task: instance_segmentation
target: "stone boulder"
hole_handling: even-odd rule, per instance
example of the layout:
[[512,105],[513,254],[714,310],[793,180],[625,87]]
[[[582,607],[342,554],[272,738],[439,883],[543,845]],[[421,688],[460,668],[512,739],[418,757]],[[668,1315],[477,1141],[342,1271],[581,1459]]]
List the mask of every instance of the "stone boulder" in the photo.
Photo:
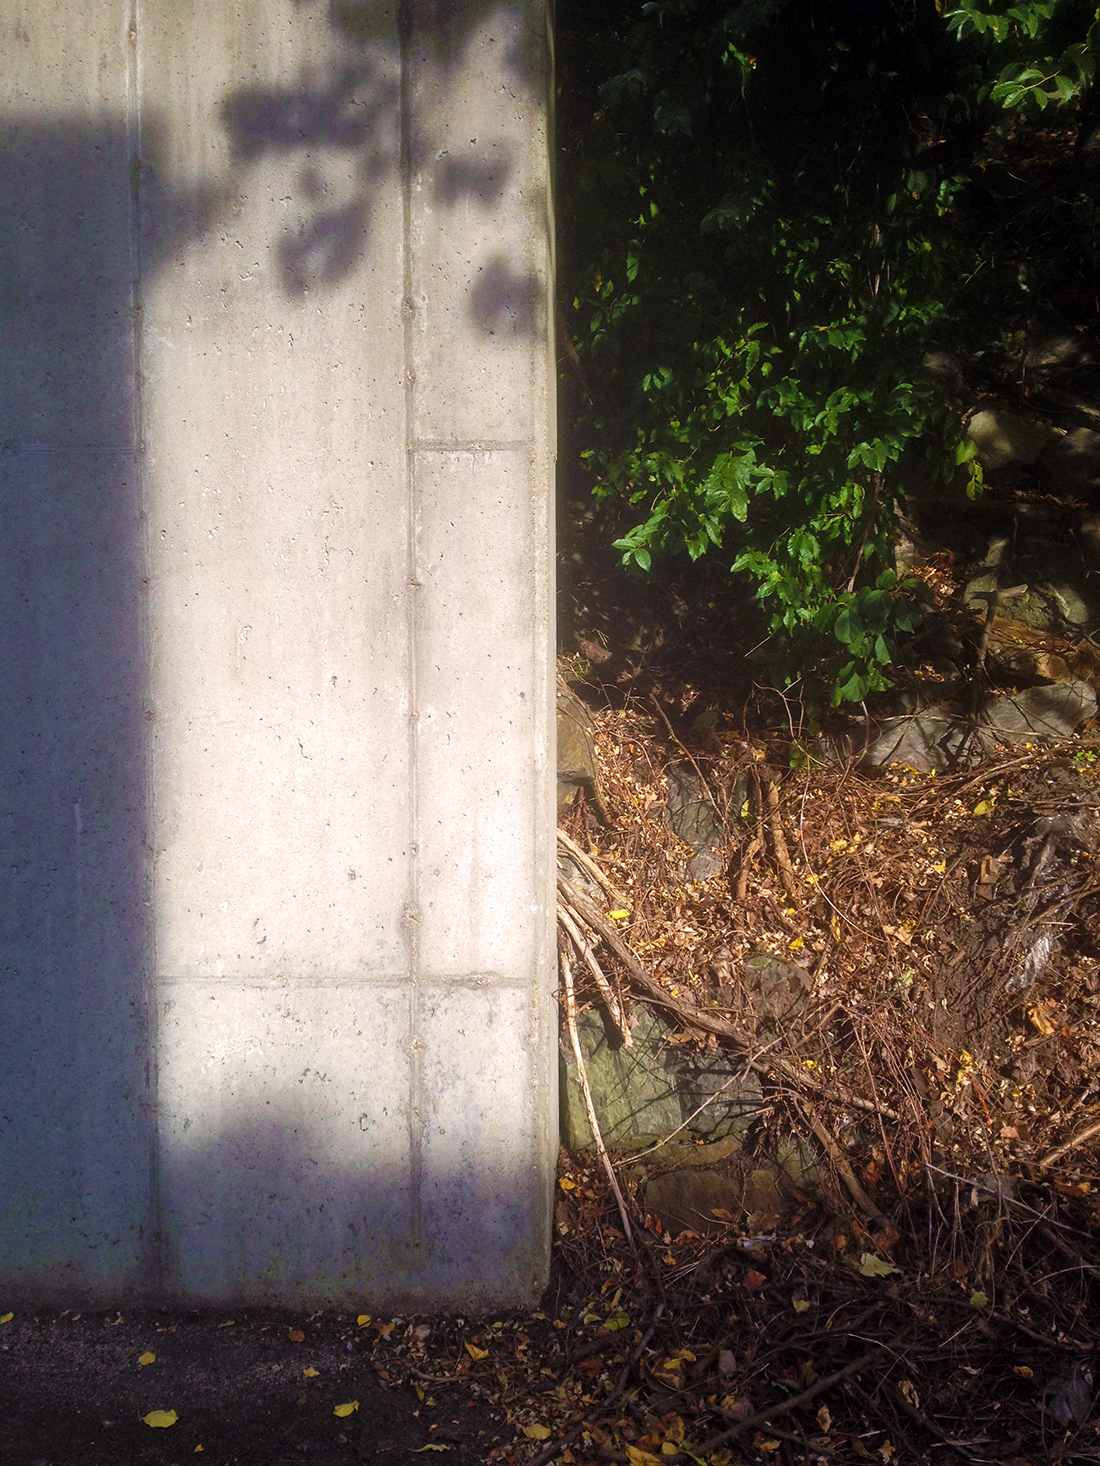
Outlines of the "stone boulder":
[[[694,1054],[683,1044],[670,1041],[680,1035],[647,1009],[638,1007],[632,1029],[633,1047],[628,1050],[613,1042],[600,1015],[591,1011],[578,1015],[578,1034],[601,1135],[609,1149],[635,1149],[679,1131],[688,1137],[711,1139],[745,1134],[761,1105],[759,1077],[717,1049]],[[592,1149],[593,1141],[568,1034],[562,1033],[561,1113],[562,1142],[571,1152]]]
[[993,472],[1017,464],[1027,466],[1035,465],[1058,434],[1049,424],[999,408],[987,408],[974,414],[967,427],[968,436],[976,445],[978,458],[986,472]]
[[601,782],[594,737],[595,727],[591,712],[573,690],[559,677],[557,687],[556,720],[557,755],[557,809],[559,819],[574,804],[579,790],[584,791],[589,804],[601,824],[609,823]]

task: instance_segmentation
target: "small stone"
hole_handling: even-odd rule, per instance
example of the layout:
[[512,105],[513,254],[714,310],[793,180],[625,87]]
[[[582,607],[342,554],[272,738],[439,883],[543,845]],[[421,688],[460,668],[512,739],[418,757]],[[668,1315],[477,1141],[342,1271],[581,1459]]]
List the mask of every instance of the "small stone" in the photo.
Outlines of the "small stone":
[[[666,1230],[675,1236],[678,1231],[690,1230],[705,1235],[723,1230],[742,1213],[741,1188],[735,1180],[714,1172],[696,1169],[684,1169],[665,1173],[649,1182],[645,1192],[646,1211],[659,1217]],[[713,1214],[716,1210],[726,1215],[717,1217]]]

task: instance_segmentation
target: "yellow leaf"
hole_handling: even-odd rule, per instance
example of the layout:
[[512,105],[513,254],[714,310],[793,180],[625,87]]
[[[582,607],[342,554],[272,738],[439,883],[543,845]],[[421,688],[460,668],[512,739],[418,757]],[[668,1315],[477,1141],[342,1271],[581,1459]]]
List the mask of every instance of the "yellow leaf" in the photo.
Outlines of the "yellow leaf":
[[152,1428],[166,1428],[174,1425],[177,1421],[178,1417],[175,1411],[154,1410],[143,1417],[143,1422]]
[[476,1362],[483,1360],[488,1357],[488,1350],[479,1348],[472,1344],[466,1343],[464,1347],[472,1360]]
[[150,1365],[155,1362],[156,1358],[155,1354],[150,1351],[146,1351],[139,1356],[137,1363],[142,1367]]
[[625,1448],[628,1459],[634,1466],[661,1466],[660,1459],[648,1452],[637,1447],[627,1444]]
[[969,1301],[971,1307],[978,1308],[982,1308],[987,1306],[989,1301],[988,1297],[984,1292],[979,1290],[972,1294]]
[[989,800],[981,800],[975,807],[973,811],[974,815],[986,815],[992,813],[995,806],[995,801]]
[[1014,1366],[1014,1373],[1023,1378],[1030,1379],[1034,1378],[1034,1371],[1029,1367],[1025,1365],[1021,1366]]
[[608,912],[608,916],[613,919],[620,920],[627,919],[630,914],[629,910],[613,910]]
[[202,1444],[198,1444],[194,1449],[194,1453],[200,1453],[204,1452],[204,1448]]
[[303,1373],[304,1377],[309,1378],[313,1378],[318,1377],[319,1373],[316,1369],[311,1366],[304,1368]]
[[334,1414],[341,1418],[347,1417],[359,1409],[359,1400],[354,1400],[334,1407]]
[[883,1277],[900,1271],[896,1266],[881,1259],[872,1254],[866,1252],[861,1255],[860,1264],[858,1270],[861,1275],[867,1277]]
[[567,1192],[576,1188],[576,1183],[571,1177],[565,1176],[559,1179],[559,1185],[562,1190]]
[[410,1448],[411,1453],[438,1452],[442,1452],[452,1449],[447,1445],[436,1443],[428,1443],[419,1448]]
[[235,1320],[228,1320],[218,1325],[218,1328],[225,1328],[229,1327],[234,1326]]
[[363,1313],[357,1317],[357,1325],[361,1327],[368,1326],[371,1322],[371,1315]]
[[13,1312],[8,1312],[0,1317],[0,1324],[5,1324],[11,1321],[14,1316]]
[[546,1426],[539,1424],[533,1424],[523,1427],[523,1434],[530,1439],[542,1441],[548,1439],[551,1434],[551,1430]]
[[788,945],[790,950],[796,951],[801,950],[804,946],[804,940],[802,936],[797,936],[790,940]]
[[811,1306],[810,1301],[804,1298],[793,1298],[792,1305],[794,1311],[799,1314],[808,1311]]
[[1035,1029],[1043,1036],[1048,1036],[1054,1033],[1055,1029],[1043,1007],[1038,1004],[1027,1008],[1027,1017]]

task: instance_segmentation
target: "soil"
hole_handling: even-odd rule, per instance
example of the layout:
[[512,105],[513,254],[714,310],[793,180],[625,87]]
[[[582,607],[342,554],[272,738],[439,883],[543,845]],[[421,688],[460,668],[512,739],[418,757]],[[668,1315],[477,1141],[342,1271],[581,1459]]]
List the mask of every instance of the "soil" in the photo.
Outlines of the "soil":
[[[504,1415],[471,1396],[464,1369],[472,1363],[462,1344],[480,1331],[463,1320],[382,1320],[360,1327],[353,1318],[318,1316],[306,1319],[251,1312],[211,1315],[142,1312],[81,1314],[65,1311],[14,1316],[0,1331],[0,1460],[13,1466],[160,1466],[200,1457],[211,1466],[279,1466],[289,1462],[321,1466],[398,1459],[426,1448],[455,1460],[479,1461],[516,1431],[504,1426]],[[430,1360],[456,1378],[451,1385],[420,1381],[411,1371]],[[176,1414],[172,1425],[147,1424],[144,1418],[157,1411]],[[400,1354],[401,1382],[386,1368]],[[355,1408],[341,1417],[335,1410],[354,1402]]]

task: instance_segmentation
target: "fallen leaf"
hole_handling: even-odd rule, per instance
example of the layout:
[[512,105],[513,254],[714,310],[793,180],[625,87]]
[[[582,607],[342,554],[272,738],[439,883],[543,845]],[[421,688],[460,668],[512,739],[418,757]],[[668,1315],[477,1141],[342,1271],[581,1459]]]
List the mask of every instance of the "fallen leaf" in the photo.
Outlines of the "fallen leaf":
[[982,816],[990,814],[993,810],[995,806],[995,801],[987,800],[981,800],[974,808],[973,812],[975,815]]
[[1027,1016],[1030,1022],[1040,1035],[1049,1036],[1054,1033],[1055,1027],[1051,1022],[1044,1008],[1040,1005],[1036,1005],[1026,1008]]
[[754,1269],[750,1269],[746,1273],[743,1281],[745,1286],[750,1289],[755,1289],[761,1287],[767,1280],[766,1276]]
[[576,1182],[570,1177],[564,1176],[559,1179],[559,1185],[562,1190],[568,1192],[576,1189]]
[[165,1428],[173,1426],[177,1421],[178,1417],[175,1411],[154,1410],[143,1417],[143,1422],[152,1428]]
[[604,1327],[609,1331],[616,1331],[630,1326],[630,1316],[621,1310],[606,1317],[604,1323]]
[[288,1329],[288,1337],[291,1342],[296,1343],[304,1342],[305,1338],[305,1334],[303,1330],[292,1328]]
[[[219,1328],[226,1328],[234,1326],[235,1320],[227,1320],[217,1326]],[[121,1318],[115,1322],[122,1322]]]
[[792,1307],[795,1312],[799,1314],[806,1312],[811,1306],[810,1301],[804,1298],[794,1298],[792,1301]]
[[371,1322],[371,1315],[367,1314],[362,1314],[357,1317],[357,1325],[360,1327],[368,1326]]
[[539,1424],[533,1424],[523,1427],[523,1434],[530,1439],[542,1441],[548,1439],[551,1434],[551,1430],[546,1426]]
[[661,1466],[660,1459],[649,1452],[628,1444],[625,1448],[627,1457],[633,1466]]
[[193,1453],[200,1453],[204,1452],[204,1448],[201,1444],[197,1444],[195,1448]]
[[338,1417],[346,1418],[359,1409],[359,1405],[358,1399],[336,1406],[333,1413]]
[[861,1275],[867,1277],[884,1277],[900,1271],[897,1267],[869,1253],[862,1253],[858,1270]]
[[971,1307],[978,1308],[982,1308],[987,1306],[989,1301],[988,1296],[982,1291],[975,1291],[971,1296],[969,1301]]
[[5,1324],[11,1321],[14,1317],[13,1312],[9,1312],[0,1317],[0,1324]]
[[375,1322],[373,1326],[381,1337],[388,1337],[393,1331],[395,1324],[393,1320],[384,1324],[378,1321]]
[[438,1452],[443,1452],[452,1449],[451,1446],[438,1443],[428,1443],[418,1448],[410,1448],[411,1453]]
[[150,1351],[145,1351],[139,1357],[137,1361],[140,1367],[148,1366],[155,1362],[156,1358],[155,1354]]
[[832,1426],[832,1420],[830,1412],[827,1405],[822,1405],[818,1410],[816,1414],[816,1418],[819,1429],[823,1434],[828,1434]]
[[719,1374],[727,1377],[733,1375],[736,1371],[736,1360],[734,1354],[729,1349],[723,1349],[719,1351],[718,1360],[718,1366]]
[[1014,1366],[1014,1373],[1023,1378],[1030,1379],[1034,1378],[1034,1371],[1028,1366],[1024,1365]]
[[304,1368],[303,1373],[304,1377],[309,1378],[314,1378],[319,1376],[319,1372],[313,1366]]
[[488,1350],[480,1348],[470,1343],[466,1343],[464,1347],[472,1360],[478,1362],[488,1357]]
[[896,1453],[896,1449],[890,1441],[887,1439],[879,1449],[878,1453],[884,1463],[888,1463]]
[[617,920],[622,920],[628,918],[630,914],[629,910],[623,910],[612,910],[607,913],[610,918]]
[[899,1391],[908,1404],[915,1408],[919,1408],[919,1396],[914,1385],[911,1381],[903,1379],[898,1386]]

